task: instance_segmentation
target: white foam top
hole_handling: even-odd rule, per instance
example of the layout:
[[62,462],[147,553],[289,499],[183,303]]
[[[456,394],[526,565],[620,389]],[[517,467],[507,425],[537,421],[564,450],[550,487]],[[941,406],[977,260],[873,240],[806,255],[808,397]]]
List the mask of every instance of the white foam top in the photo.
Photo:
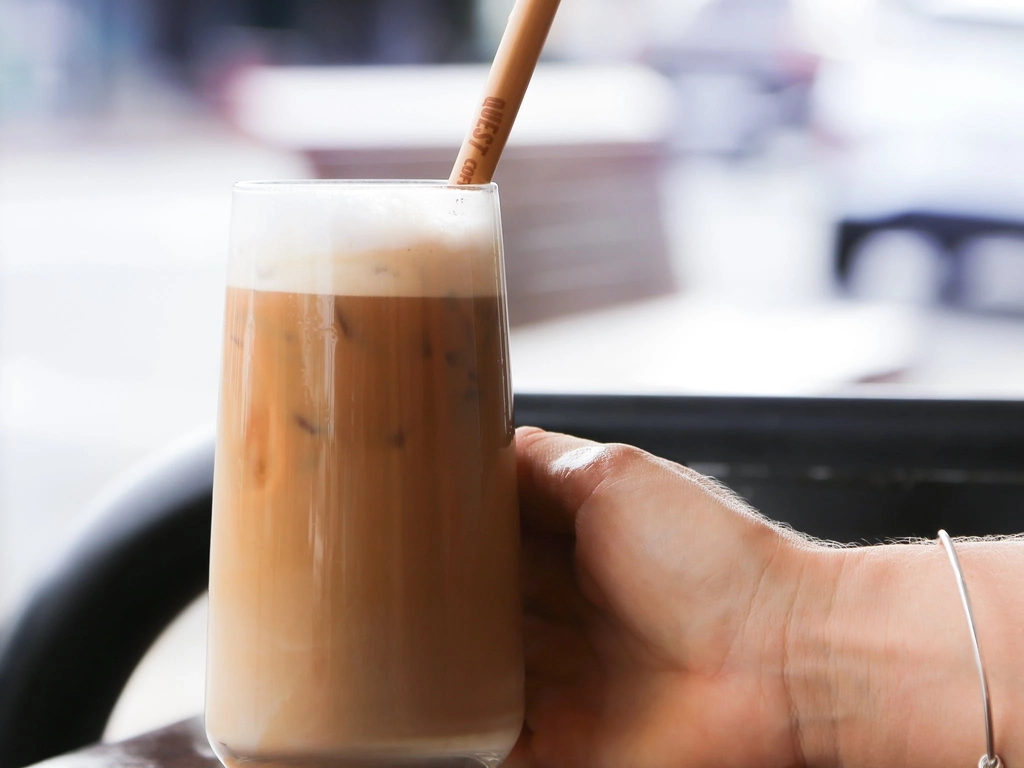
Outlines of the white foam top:
[[363,296],[466,296],[496,295],[500,286],[500,232],[496,187],[451,187],[444,184],[407,184],[298,182],[294,183],[249,183],[236,186],[232,215],[232,237],[227,284],[237,287],[268,291]]

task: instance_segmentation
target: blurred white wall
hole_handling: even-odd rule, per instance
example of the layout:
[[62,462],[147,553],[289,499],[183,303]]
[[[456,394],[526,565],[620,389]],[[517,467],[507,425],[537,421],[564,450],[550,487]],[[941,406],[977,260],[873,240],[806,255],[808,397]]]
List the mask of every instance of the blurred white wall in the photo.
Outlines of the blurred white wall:
[[307,176],[305,165],[293,157],[255,147],[212,126],[181,125],[181,139],[71,142],[38,146],[10,145],[0,149],[0,386],[0,615],[67,536],[68,527],[99,488],[146,454],[215,417],[226,255],[232,182],[246,178]]

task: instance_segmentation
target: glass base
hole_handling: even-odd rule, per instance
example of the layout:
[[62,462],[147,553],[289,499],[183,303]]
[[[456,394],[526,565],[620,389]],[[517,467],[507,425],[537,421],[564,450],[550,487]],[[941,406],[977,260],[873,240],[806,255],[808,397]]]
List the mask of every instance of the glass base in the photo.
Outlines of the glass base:
[[210,741],[213,750],[222,764],[228,768],[498,768],[507,756],[505,752],[483,752],[439,754],[416,754],[403,750],[378,750],[340,751],[328,754],[268,755],[244,755],[236,753],[223,744]]

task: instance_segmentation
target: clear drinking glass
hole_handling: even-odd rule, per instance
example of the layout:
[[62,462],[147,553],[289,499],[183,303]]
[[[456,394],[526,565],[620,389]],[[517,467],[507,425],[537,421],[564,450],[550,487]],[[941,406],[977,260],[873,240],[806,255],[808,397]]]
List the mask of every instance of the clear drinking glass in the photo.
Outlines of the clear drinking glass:
[[206,721],[210,744],[227,767],[250,762],[276,766],[494,766],[501,762],[516,741],[524,713],[518,556],[519,540],[500,214],[495,185],[456,187],[443,182],[330,182],[239,183],[234,194],[213,511]]

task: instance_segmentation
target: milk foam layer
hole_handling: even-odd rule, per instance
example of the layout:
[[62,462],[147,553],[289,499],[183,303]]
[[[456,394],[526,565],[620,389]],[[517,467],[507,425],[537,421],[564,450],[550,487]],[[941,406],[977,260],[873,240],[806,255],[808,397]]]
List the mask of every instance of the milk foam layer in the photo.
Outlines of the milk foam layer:
[[461,297],[498,295],[501,282],[500,257],[501,239],[496,186],[453,187],[438,183],[408,183],[404,184],[301,182],[238,184],[233,201],[233,234],[228,271],[228,285],[255,290],[356,296]]

